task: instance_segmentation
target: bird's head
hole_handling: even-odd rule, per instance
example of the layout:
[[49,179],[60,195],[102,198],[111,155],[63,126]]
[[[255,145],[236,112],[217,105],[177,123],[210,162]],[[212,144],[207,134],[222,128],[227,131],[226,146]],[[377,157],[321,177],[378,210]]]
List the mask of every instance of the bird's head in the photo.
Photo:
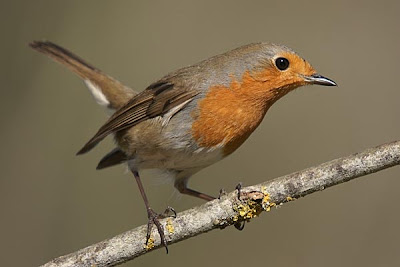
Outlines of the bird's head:
[[254,68],[248,75],[255,81],[264,84],[260,88],[269,95],[279,97],[300,86],[318,84],[316,85],[330,86],[334,86],[338,85],[334,81],[319,74],[317,72],[308,62],[297,54],[292,50],[282,45],[268,44],[261,43],[254,53],[249,53],[256,58]]

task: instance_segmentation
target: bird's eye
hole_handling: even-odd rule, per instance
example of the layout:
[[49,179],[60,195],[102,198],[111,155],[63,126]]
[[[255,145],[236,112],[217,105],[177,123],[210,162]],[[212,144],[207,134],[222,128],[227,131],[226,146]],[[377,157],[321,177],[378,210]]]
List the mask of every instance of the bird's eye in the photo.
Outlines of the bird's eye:
[[276,59],[275,63],[278,69],[282,71],[287,69],[289,67],[289,63],[288,59],[281,57],[280,57]]

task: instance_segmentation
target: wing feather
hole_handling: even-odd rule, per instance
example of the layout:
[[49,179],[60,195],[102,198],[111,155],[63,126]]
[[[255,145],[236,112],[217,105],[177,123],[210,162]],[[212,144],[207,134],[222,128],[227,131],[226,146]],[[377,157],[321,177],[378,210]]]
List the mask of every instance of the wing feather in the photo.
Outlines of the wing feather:
[[147,89],[131,99],[128,103],[115,112],[109,119],[98,131],[84,146],[77,154],[82,154],[87,152],[91,149],[107,136],[110,134],[132,127],[137,124],[144,121],[164,114],[173,108],[193,98],[199,92],[192,90],[188,90],[184,88],[175,87],[172,83],[166,82],[157,82],[157,83],[150,85]]

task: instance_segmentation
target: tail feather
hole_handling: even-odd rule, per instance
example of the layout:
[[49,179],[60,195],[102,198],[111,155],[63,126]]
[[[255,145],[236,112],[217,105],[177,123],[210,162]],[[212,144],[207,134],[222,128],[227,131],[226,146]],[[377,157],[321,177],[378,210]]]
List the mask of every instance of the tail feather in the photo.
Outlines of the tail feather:
[[101,169],[109,167],[120,164],[127,161],[129,159],[128,158],[125,153],[120,150],[119,148],[116,148],[114,149],[103,157],[98,164],[97,168],[95,169]]
[[117,80],[103,73],[103,72],[89,64],[79,57],[66,49],[49,41],[34,41],[28,45],[35,50],[48,56],[57,62],[67,67],[83,79],[98,103],[105,105],[113,109],[117,109],[122,106],[137,93],[130,88],[124,85]]

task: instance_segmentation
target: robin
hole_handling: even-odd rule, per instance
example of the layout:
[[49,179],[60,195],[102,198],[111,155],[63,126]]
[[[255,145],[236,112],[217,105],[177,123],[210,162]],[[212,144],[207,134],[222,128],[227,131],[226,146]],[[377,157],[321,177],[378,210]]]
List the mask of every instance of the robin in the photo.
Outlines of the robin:
[[162,242],[168,251],[163,229],[159,221],[161,215],[156,213],[150,206],[139,175],[141,169],[159,169],[174,178],[174,185],[179,192],[209,201],[216,198],[189,188],[188,181],[193,174],[233,153],[251,134],[261,122],[269,108],[279,99],[299,86],[316,84],[327,86],[336,86],[335,82],[318,74],[308,62],[286,46],[267,43],[256,43],[243,46],[170,73],[150,85],[143,91],[138,93],[97,69],[69,51],[51,42],[36,41],[29,44],[32,48],[49,56],[70,69],[82,78],[98,103],[116,111],[77,154],[82,154],[89,151],[108,135],[114,135],[117,146],[100,160],[97,170],[123,163],[127,163],[136,180],[147,210],[148,220],[147,244],[153,223],[157,228]]

